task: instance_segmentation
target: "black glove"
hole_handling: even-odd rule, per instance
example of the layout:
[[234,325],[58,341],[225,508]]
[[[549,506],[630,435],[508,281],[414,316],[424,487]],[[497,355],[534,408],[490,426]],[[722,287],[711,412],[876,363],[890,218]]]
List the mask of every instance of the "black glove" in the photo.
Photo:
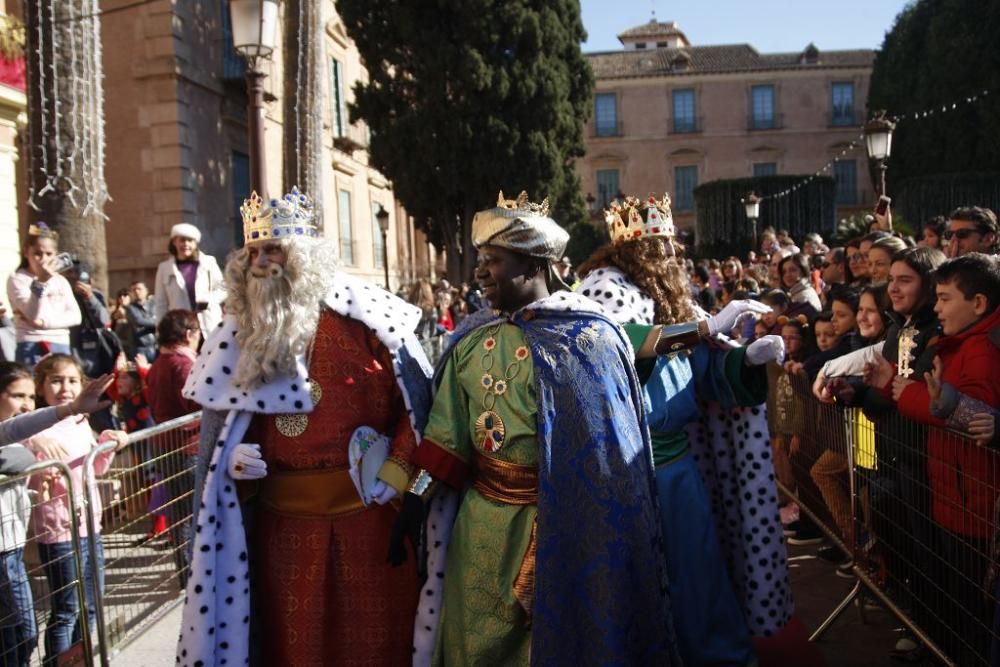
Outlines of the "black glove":
[[422,525],[424,517],[424,503],[420,496],[413,493],[407,492],[403,496],[400,510],[393,524],[387,560],[392,566],[399,566],[407,560],[407,553],[404,538],[408,538],[416,552],[419,547]]

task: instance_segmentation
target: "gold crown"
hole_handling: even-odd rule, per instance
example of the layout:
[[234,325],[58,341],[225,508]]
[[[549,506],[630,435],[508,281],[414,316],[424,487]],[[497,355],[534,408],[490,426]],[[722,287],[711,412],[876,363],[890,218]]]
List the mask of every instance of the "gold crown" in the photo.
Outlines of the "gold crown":
[[548,216],[549,204],[548,198],[545,198],[540,204],[536,204],[529,201],[526,191],[522,191],[515,200],[505,199],[501,189],[498,195],[497,207],[520,212],[528,215],[537,216]]
[[291,191],[281,199],[271,199],[267,207],[255,191],[244,202],[240,209],[243,222],[245,243],[275,239],[279,240],[296,236],[318,237],[319,231],[314,222],[313,202],[309,197],[299,191],[297,187],[293,187]]
[[675,236],[669,197],[666,193],[661,201],[650,195],[644,202],[635,197],[625,197],[621,204],[615,199],[605,211],[605,219],[608,226],[609,236],[614,244],[646,237],[659,236],[669,238]]

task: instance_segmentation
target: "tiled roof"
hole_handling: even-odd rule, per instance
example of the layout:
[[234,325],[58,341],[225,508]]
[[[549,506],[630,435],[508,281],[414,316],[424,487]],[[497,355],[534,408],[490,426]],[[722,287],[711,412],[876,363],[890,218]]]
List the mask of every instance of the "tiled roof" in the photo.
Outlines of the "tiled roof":
[[[816,63],[803,63],[803,53],[788,53],[760,54],[749,44],[729,45],[688,47],[681,49],[668,48],[605,52],[585,54],[597,79],[695,75],[707,73],[744,72],[792,69],[840,68],[848,67],[872,67],[876,51],[865,49],[833,51],[819,51]],[[686,67],[675,67],[674,63],[679,59],[683,60],[683,53],[688,59]]]
[[678,35],[684,36],[684,33],[678,29],[677,25],[673,22],[658,22],[654,19],[647,23],[624,31],[616,36],[621,40],[629,38],[656,37],[662,37]]

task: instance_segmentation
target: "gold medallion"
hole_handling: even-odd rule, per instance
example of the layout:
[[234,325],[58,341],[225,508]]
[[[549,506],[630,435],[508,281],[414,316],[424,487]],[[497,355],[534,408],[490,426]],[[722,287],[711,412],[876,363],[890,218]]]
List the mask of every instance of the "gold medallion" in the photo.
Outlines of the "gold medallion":
[[[286,413],[275,416],[275,426],[279,433],[288,438],[294,438],[300,436],[307,430],[309,422],[308,414],[302,413]],[[310,387],[310,398],[314,407],[319,403],[323,396],[322,389],[317,381],[308,380]]]
[[487,410],[480,414],[475,423],[476,433],[484,451],[491,453],[498,451],[504,445],[505,429],[503,421],[497,413],[491,410]]

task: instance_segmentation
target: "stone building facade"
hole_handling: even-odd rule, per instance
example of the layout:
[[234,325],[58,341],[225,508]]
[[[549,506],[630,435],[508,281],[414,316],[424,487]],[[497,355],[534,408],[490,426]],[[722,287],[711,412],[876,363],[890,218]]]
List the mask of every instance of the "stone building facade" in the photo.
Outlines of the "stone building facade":
[[[874,55],[872,50],[821,51],[811,44],[799,53],[761,54],[749,44],[694,46],[674,22],[652,22],[620,33],[623,50],[586,54],[596,78],[594,112],[587,131],[586,154],[576,165],[594,210],[598,210],[617,194],[671,193],[675,224],[691,230],[696,214],[692,190],[699,184],[715,180],[777,174],[813,174],[831,160],[836,160],[827,173],[837,179],[838,218],[871,206],[875,203],[863,141],[859,142]],[[852,141],[860,145],[849,150]]]
[[[107,157],[106,176],[112,200],[106,205],[110,285],[113,291],[134,279],[152,280],[157,264],[167,257],[169,229],[178,222],[191,222],[203,231],[202,249],[221,260],[242,242],[239,206],[250,188],[247,130],[247,99],[244,81],[245,64],[233,50],[226,0],[175,3],[161,0],[104,12],[102,19],[106,104]],[[366,77],[357,52],[344,30],[331,0],[322,0],[322,60],[325,66],[322,144],[323,230],[339,244],[342,269],[380,284],[384,283],[381,236],[374,215],[381,204],[390,214],[388,260],[391,289],[432,272],[432,249],[394,198],[391,184],[367,163],[367,128],[348,122],[346,108],[355,81]],[[265,131],[268,193],[272,197],[288,190],[294,183],[282,183],[282,55],[279,47],[263,66],[267,74]]]

